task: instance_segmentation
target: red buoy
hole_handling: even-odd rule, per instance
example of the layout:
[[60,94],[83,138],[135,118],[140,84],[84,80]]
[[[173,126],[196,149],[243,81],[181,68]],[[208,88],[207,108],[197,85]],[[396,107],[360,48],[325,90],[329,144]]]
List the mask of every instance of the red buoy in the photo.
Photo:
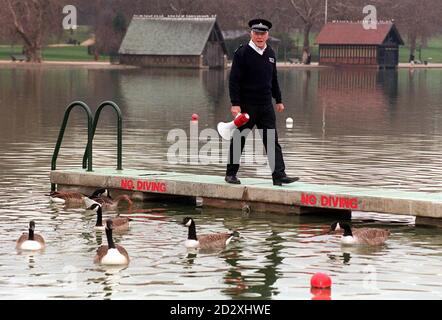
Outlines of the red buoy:
[[322,273],[316,273],[312,276],[311,281],[311,287],[314,288],[330,288],[332,284],[331,278],[326,274]]
[[312,286],[311,290],[311,294],[313,295],[311,299],[314,300],[331,300],[331,288],[313,288]]
[[199,117],[198,114],[194,113],[193,115],[192,113],[192,121],[198,121]]

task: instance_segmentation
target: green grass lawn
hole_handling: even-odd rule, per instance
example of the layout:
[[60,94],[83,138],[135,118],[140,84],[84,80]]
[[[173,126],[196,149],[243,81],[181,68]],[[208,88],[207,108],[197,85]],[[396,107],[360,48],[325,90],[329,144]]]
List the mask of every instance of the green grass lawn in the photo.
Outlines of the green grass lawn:
[[[92,55],[88,55],[87,47],[77,46],[64,46],[62,47],[47,47],[43,49],[43,59],[49,61],[94,61],[94,57]],[[22,50],[22,46],[0,46],[0,60],[11,60],[10,54],[21,54]],[[109,58],[106,56],[100,56],[99,61],[109,61]]]
[[72,32],[69,30],[64,30],[60,37],[50,37],[48,41],[49,44],[67,43],[68,39],[74,39],[81,43],[86,40],[92,37],[93,31],[91,27],[89,26],[84,25],[82,26],[78,26],[76,30],[72,30]]
[[[433,63],[442,63],[442,35],[435,37],[429,39],[427,48],[422,48],[421,55],[421,60],[424,61],[426,60]],[[408,62],[409,58],[409,47],[403,45],[400,49],[400,62]],[[420,59],[418,50],[416,50],[415,55],[415,59]]]

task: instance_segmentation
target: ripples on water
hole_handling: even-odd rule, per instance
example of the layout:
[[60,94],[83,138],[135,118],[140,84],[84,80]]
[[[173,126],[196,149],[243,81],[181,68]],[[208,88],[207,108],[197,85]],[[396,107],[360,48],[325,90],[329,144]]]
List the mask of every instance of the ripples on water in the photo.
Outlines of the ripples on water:
[[[148,218],[135,219],[127,233],[115,235],[116,242],[124,245],[131,256],[131,264],[123,270],[105,269],[92,263],[95,251],[105,238],[102,233],[91,231],[95,217],[82,209],[70,209],[50,205],[44,194],[50,190],[49,173],[51,156],[65,107],[72,100],[85,100],[94,108],[101,100],[114,100],[122,107],[124,116],[124,166],[128,168],[171,170],[224,175],[224,164],[205,166],[168,164],[166,154],[170,144],[166,139],[168,131],[173,128],[188,129],[190,116],[195,112],[200,113],[200,128],[214,128],[217,122],[229,120],[225,73],[221,72],[165,71],[132,70],[128,71],[67,70],[22,70],[0,69],[0,104],[2,115],[0,122],[0,218],[0,298],[191,299],[311,299],[309,280],[316,271],[328,272],[333,278],[332,299],[401,299],[442,298],[439,282],[442,268],[441,250],[442,240],[438,229],[415,227],[412,218],[368,213],[353,213],[353,223],[358,226],[389,227],[393,233],[386,246],[374,249],[340,247],[339,238],[321,235],[333,221],[326,217],[295,217],[259,214],[245,215],[237,211],[196,208],[190,204],[146,203],[143,208],[166,208],[162,216],[145,214]],[[441,71],[399,71],[397,75],[353,72],[330,74],[325,71],[281,71],[281,83],[286,100],[286,115],[278,115],[279,132],[289,173],[299,175],[305,182],[379,187],[415,191],[440,192],[442,184],[441,159],[441,94],[438,89],[442,76]],[[213,232],[235,229],[240,232],[240,240],[222,252],[191,254],[182,246],[188,230],[179,224],[186,215],[195,216],[199,232]],[[74,113],[60,155],[58,168],[80,166],[86,136],[82,114]],[[100,124],[94,146],[94,166],[114,167],[116,163],[116,143],[113,116],[105,113]],[[37,232],[45,236],[47,247],[43,253],[19,254],[15,251],[15,241],[27,228],[30,219],[36,220]],[[241,176],[269,177],[268,173],[249,163],[241,168]],[[283,128],[287,115],[295,118],[294,129]]]

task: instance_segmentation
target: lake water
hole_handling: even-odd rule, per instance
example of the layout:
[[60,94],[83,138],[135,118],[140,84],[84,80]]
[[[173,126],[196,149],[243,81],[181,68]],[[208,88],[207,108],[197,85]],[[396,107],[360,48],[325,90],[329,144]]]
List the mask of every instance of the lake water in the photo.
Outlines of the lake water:
[[[72,209],[51,205],[45,195],[50,189],[49,177],[51,157],[66,106],[73,100],[84,100],[94,110],[102,100],[114,100],[124,112],[123,168],[180,171],[224,175],[225,164],[170,164],[166,155],[171,143],[166,140],[171,129],[189,130],[189,121],[193,113],[199,113],[199,130],[216,127],[217,122],[229,120],[228,71],[158,70],[105,70],[70,68],[14,68],[2,66],[0,70],[0,218],[0,299],[45,298],[141,299],[311,299],[310,278],[316,272],[327,272],[333,279],[331,299],[442,299],[442,239],[440,229],[416,227],[411,217],[354,212],[353,224],[357,226],[379,226],[391,229],[392,235],[385,246],[372,249],[342,248],[337,237],[320,235],[334,221],[327,217],[283,216],[216,209],[196,208],[192,204],[146,203],[138,210],[153,208],[153,214],[144,214],[133,222],[128,232],[115,236],[116,242],[125,246],[131,257],[131,264],[123,270],[106,269],[93,264],[94,251],[105,239],[104,235],[91,229],[94,222],[93,214],[82,209]],[[286,111],[276,116],[288,175],[296,175],[306,182],[432,192],[442,191],[442,70],[387,71],[322,69],[318,70],[280,69],[279,74]],[[185,216],[195,217],[198,232],[213,232],[237,229],[241,238],[222,252],[190,254],[183,245],[188,230],[179,224]],[[74,110],[59,157],[58,167],[80,167],[86,140],[85,116]],[[104,112],[94,142],[94,167],[114,167],[116,163],[115,117],[111,112]],[[48,246],[43,253],[25,254],[15,252],[15,242],[31,220],[35,219],[37,232],[44,235]],[[270,178],[270,174],[258,164],[250,163],[241,167],[240,176]],[[286,117],[294,118],[294,129],[285,128]]]

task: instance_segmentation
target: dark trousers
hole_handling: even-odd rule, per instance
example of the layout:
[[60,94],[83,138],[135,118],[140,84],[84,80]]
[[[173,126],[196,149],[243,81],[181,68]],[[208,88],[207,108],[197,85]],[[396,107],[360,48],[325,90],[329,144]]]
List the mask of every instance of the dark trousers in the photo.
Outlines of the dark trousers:
[[[261,138],[262,138],[265,149],[268,155],[267,148],[267,130],[271,129],[275,130],[275,146],[274,150],[275,154],[274,161],[275,159],[274,168],[273,166],[271,157],[269,157],[270,167],[274,169],[272,173],[273,178],[279,178],[285,176],[285,167],[281,147],[278,141],[278,137],[276,129],[276,118],[274,108],[272,104],[267,105],[251,105],[241,106],[241,112],[250,114],[250,120],[243,126],[234,131],[234,135],[239,135],[243,130],[247,129],[252,130],[255,125],[260,129]],[[240,151],[233,152],[235,138],[231,138],[230,145],[229,156],[226,173],[226,176],[232,176],[236,175],[239,169],[239,162],[245,145],[246,137],[242,136],[241,139]]]

